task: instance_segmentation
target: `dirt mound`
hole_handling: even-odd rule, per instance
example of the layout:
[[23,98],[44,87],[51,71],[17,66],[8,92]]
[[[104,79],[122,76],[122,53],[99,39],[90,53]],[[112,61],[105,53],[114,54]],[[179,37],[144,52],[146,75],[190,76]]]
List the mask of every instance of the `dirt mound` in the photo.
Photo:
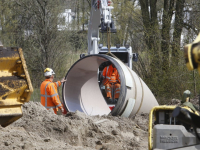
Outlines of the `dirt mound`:
[[190,98],[191,103],[197,107],[199,110],[199,95],[195,97],[191,99]]
[[[197,106],[195,107],[199,109],[199,96],[197,96],[195,97],[190,99],[190,102],[195,106]],[[172,105],[181,106],[181,103],[182,101],[178,99],[173,99],[166,105]]]
[[175,105],[180,106],[181,104],[181,100],[177,99],[173,99],[166,105]]
[[61,115],[55,115],[53,110],[46,110],[40,103],[36,102],[30,102],[23,105],[23,117],[17,121],[5,128],[1,128],[0,149],[8,150],[12,149],[19,150],[23,149],[32,150],[52,150],[56,149],[61,150],[63,149],[68,150],[91,150],[98,149],[105,150],[103,149],[116,150],[141,150],[148,149],[148,141],[147,143],[148,134],[147,130],[148,124],[148,114],[137,115],[134,120],[128,118],[108,116],[88,116],[83,113],[79,112],[72,113],[68,113],[66,117]]

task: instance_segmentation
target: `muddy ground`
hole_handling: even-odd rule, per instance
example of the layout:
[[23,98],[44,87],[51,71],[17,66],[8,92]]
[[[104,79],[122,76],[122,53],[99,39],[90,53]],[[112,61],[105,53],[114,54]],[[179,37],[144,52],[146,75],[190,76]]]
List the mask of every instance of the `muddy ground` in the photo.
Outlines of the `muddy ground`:
[[121,117],[105,116],[87,116],[83,113],[79,112],[72,113],[68,113],[66,117],[61,115],[55,115],[53,110],[47,110],[38,102],[31,102],[23,104],[23,117],[17,121],[5,128],[1,127],[0,132],[0,149],[5,150],[19,150],[23,149],[28,150],[92,150],[96,149],[103,150],[148,150],[148,114],[137,115],[134,120],[126,118]]

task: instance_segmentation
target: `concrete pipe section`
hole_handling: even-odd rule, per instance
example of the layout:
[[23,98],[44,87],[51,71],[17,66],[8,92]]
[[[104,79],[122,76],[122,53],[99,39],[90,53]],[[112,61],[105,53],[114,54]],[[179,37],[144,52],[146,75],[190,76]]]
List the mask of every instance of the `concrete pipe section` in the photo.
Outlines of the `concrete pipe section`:
[[[151,91],[138,75],[119,60],[110,56],[104,55],[94,54],[96,55],[90,55],[86,56],[79,60],[72,66],[68,72],[65,77],[67,80],[63,85],[62,91],[63,101],[66,110],[69,112],[81,111],[88,115],[108,115],[110,112],[114,116],[120,115],[126,117],[132,117],[139,113],[149,113],[152,108],[153,107],[158,105],[157,101]],[[120,91],[120,95],[116,103],[111,104],[106,102],[106,97],[104,92],[104,88],[101,83],[99,76],[99,74],[104,66],[105,67],[107,62],[112,63],[117,69],[120,76],[121,83]],[[112,110],[110,109],[113,105],[114,107]]]

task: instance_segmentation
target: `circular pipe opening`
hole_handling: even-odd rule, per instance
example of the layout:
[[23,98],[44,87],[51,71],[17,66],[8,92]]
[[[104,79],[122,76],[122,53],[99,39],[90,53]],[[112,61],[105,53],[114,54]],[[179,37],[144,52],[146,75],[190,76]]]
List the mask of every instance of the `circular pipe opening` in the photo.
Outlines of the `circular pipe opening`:
[[[138,113],[148,113],[154,106],[158,106],[157,101],[151,91],[138,75],[119,60],[109,56],[101,54],[90,55],[86,56],[79,60],[72,66],[68,72],[65,77],[67,80],[63,85],[62,93],[64,106],[67,111],[72,112],[79,111],[83,112],[88,115],[106,115],[110,113],[114,116],[118,115],[128,117],[134,117]],[[118,100],[116,104],[114,104],[114,109],[110,110],[109,105],[111,104],[107,104],[99,85],[99,72],[103,69],[102,64],[106,62],[111,62],[115,66],[118,71],[120,78],[120,94]]]
[[[83,112],[88,115],[106,115],[110,113],[110,111],[112,115],[119,115],[119,111],[120,113],[124,108],[123,109],[126,94],[125,77],[122,69],[115,59],[109,56],[105,55],[100,55],[96,54],[98,55],[90,55],[86,56],[79,60],[72,66],[68,72],[65,77],[67,80],[63,85],[62,94],[63,98],[63,102],[66,110],[70,112],[74,112],[77,110]],[[105,99],[102,94],[99,84],[98,79],[99,81],[99,67],[104,63],[108,61],[111,62],[116,68],[118,71],[120,78],[121,82],[120,85],[120,95],[116,104],[114,104],[114,109],[111,111],[108,106],[110,105],[106,103]]]

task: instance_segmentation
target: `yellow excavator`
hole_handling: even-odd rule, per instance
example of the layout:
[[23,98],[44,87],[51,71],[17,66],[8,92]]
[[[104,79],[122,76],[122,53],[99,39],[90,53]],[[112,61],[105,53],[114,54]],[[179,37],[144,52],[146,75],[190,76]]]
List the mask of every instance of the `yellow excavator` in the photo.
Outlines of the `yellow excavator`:
[[[185,94],[184,102],[180,107],[163,105],[165,106],[156,106],[151,109],[149,116],[149,128],[148,133],[149,131],[148,144],[149,150],[173,149],[174,150],[189,150],[187,149],[196,150],[200,150],[200,117],[197,110],[192,103],[189,102],[189,94],[187,90],[184,94]],[[189,44],[184,47],[184,54],[187,68],[190,70],[198,69],[200,75],[200,33],[193,43]]]
[[33,89],[29,75],[26,64],[23,54],[23,52],[21,48],[14,47],[6,48],[1,44],[0,45],[0,124],[3,128],[15,121],[21,117],[22,117],[22,104],[29,101],[31,93],[33,92]]

